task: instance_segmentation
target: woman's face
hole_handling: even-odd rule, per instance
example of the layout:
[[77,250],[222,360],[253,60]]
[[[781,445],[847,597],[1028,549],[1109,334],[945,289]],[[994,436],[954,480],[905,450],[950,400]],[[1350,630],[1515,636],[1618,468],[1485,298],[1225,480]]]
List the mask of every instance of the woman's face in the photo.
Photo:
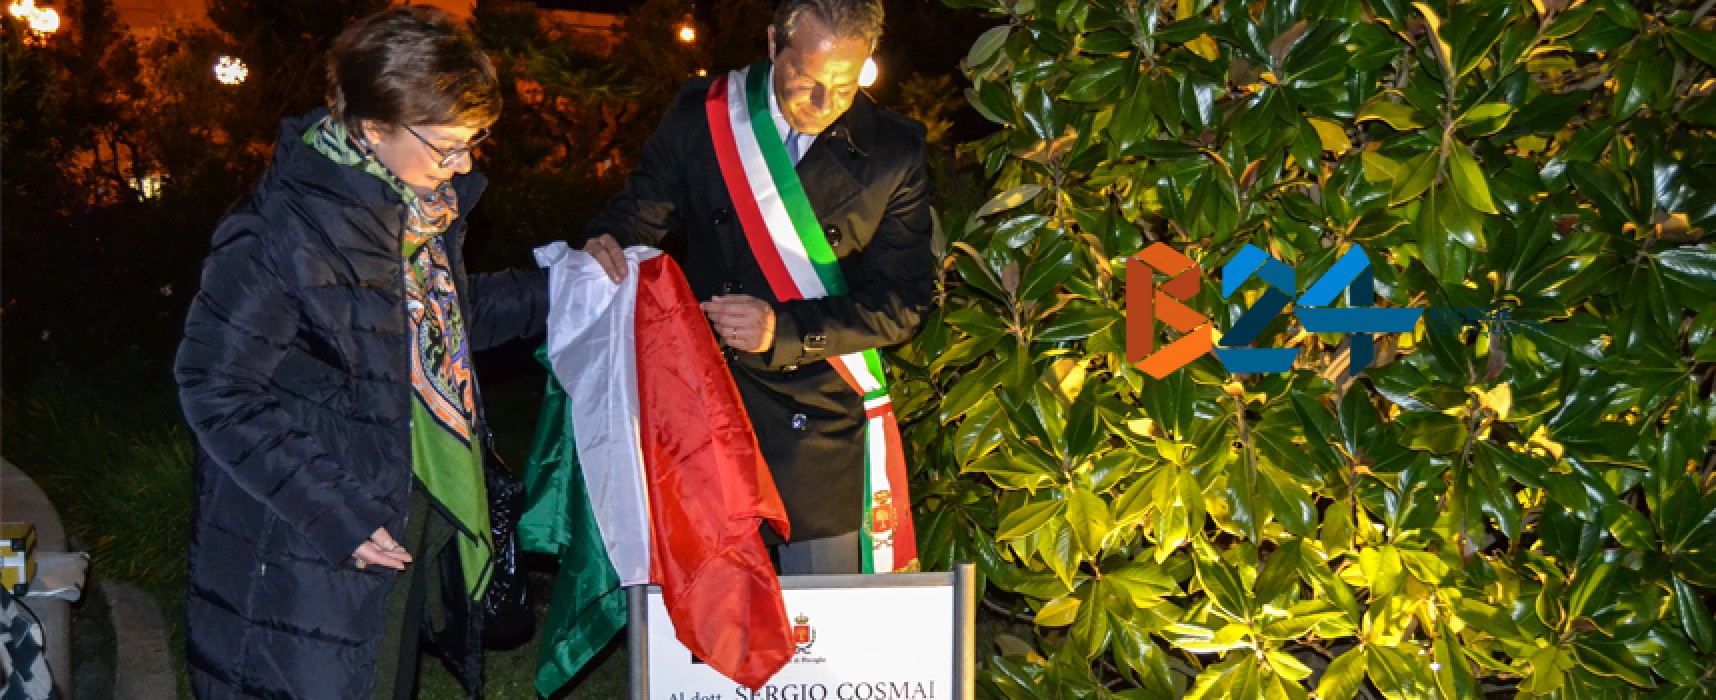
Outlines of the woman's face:
[[391,127],[365,122],[364,129],[378,160],[409,186],[421,194],[429,194],[455,175],[471,171],[473,157],[469,151],[487,130],[468,126],[448,125],[423,125]]

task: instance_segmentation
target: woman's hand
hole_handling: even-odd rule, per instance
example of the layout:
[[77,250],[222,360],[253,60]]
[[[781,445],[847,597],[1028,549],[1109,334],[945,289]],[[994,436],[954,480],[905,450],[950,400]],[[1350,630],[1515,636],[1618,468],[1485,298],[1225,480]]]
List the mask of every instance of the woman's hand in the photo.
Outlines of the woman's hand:
[[369,539],[359,546],[353,553],[357,568],[362,569],[370,565],[376,565],[402,571],[408,563],[413,561],[412,556],[383,528],[378,528]]
[[612,236],[605,234],[587,241],[583,251],[593,256],[614,283],[618,283],[623,280],[627,272],[627,265],[625,256],[622,248]]

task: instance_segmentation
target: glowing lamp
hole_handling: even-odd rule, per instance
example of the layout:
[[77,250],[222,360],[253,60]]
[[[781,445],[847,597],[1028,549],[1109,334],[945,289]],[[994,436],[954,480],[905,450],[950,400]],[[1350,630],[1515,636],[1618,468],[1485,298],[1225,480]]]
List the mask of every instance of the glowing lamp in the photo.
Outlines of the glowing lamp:
[[40,34],[49,34],[55,32],[60,26],[60,15],[52,8],[38,8],[29,16],[29,25],[31,30]]
[[61,19],[58,12],[50,7],[36,7],[33,0],[16,0],[8,6],[8,12],[14,17],[26,22],[30,31],[38,36],[50,34],[58,30],[61,24]]
[[213,69],[216,80],[222,84],[235,85],[242,83],[248,76],[248,68],[241,59],[223,55],[218,60]]

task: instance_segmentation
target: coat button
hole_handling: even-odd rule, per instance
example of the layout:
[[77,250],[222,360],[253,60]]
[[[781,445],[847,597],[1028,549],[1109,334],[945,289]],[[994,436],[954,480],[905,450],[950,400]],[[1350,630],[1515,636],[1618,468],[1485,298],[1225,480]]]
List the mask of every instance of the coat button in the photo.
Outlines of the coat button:
[[807,349],[816,350],[820,350],[824,348],[827,342],[826,335],[821,333],[814,333],[804,336],[803,343]]
[[838,226],[829,226],[825,228],[825,238],[831,247],[838,246],[843,238],[843,235]]
[[806,415],[802,413],[797,413],[792,416],[791,421],[791,427],[795,430],[804,430],[808,423],[808,419]]
[[742,293],[744,289],[742,283],[730,280],[723,283],[722,288],[722,294],[733,294]]
[[730,212],[725,208],[716,208],[711,215],[711,222],[716,226],[725,225],[730,219]]

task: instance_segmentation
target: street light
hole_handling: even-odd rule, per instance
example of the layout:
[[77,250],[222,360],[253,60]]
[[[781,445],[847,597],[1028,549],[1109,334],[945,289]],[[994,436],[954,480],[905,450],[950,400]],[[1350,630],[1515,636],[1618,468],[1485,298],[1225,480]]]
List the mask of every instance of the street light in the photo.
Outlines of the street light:
[[40,34],[52,34],[60,27],[60,16],[54,8],[40,8],[30,16],[29,24],[31,29]]
[[683,18],[676,28],[676,37],[680,42],[688,44],[694,43],[697,39],[697,34],[693,15],[688,12]]
[[27,22],[28,27],[33,33],[44,36],[55,32],[59,29],[61,22],[58,12],[50,7],[36,7],[33,0],[15,0],[8,8],[9,13],[19,19]]
[[871,87],[878,78],[879,70],[878,66],[873,58],[866,58],[861,70],[859,78],[859,85],[866,88]]
[[241,59],[229,56],[221,55],[213,69],[217,82],[228,85],[236,85],[241,83],[248,77],[248,68]]

